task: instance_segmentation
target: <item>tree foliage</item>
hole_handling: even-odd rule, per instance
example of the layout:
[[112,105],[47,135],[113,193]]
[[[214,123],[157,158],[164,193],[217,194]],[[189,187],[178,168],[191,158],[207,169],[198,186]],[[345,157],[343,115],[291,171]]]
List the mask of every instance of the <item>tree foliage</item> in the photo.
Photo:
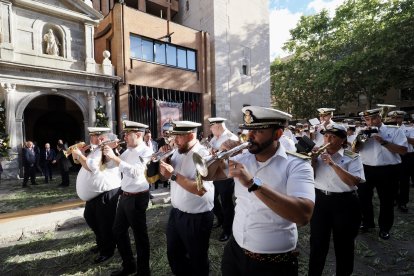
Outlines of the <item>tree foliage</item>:
[[9,153],[8,150],[10,149],[9,142],[9,136],[6,132],[6,118],[5,113],[4,102],[0,104],[0,157],[9,157]]
[[108,123],[109,118],[106,116],[105,107],[106,106],[102,106],[98,100],[98,104],[96,110],[95,108],[96,121],[95,126],[98,127],[109,127],[109,121]]
[[290,31],[291,38],[283,47],[294,54],[284,60],[277,59],[271,64],[272,84],[272,93],[277,107],[292,113],[299,117],[311,117],[316,108],[323,106],[331,106],[339,109],[345,103],[357,100],[360,95],[366,95],[368,105],[360,108],[368,108],[380,101],[390,87],[403,88],[412,84],[414,73],[414,0],[348,0],[337,9],[334,17],[330,17],[327,11],[323,11],[318,14],[309,16],[302,16],[297,26]]

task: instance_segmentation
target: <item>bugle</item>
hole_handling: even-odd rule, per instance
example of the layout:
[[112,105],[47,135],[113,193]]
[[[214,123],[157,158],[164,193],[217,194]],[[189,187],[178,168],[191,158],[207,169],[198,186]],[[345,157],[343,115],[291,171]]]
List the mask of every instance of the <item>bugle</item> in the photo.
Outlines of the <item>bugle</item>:
[[[67,151],[63,150],[63,154],[64,154],[67,159],[69,155],[71,155],[74,150],[86,147],[86,143],[84,142],[80,142],[68,147]],[[73,160],[73,161],[75,164],[79,164],[79,161],[72,156]]]
[[[140,157],[141,162],[145,164],[146,164],[145,176],[147,180],[150,184],[153,184],[160,179],[159,168],[159,161],[164,160],[170,157],[176,150],[175,148],[172,149],[166,152],[158,152],[148,157]],[[148,159],[150,160],[146,161],[144,161]]]
[[317,157],[320,155],[329,147],[330,143],[328,143],[319,148],[315,151],[311,152],[308,153],[308,156],[316,158]]
[[193,161],[195,165],[197,171],[202,177],[206,177],[209,173],[209,169],[210,165],[219,160],[224,160],[228,159],[233,155],[238,152],[249,147],[252,144],[249,142],[245,142],[227,151],[223,150],[218,152],[215,154],[202,157],[197,153],[193,153]]

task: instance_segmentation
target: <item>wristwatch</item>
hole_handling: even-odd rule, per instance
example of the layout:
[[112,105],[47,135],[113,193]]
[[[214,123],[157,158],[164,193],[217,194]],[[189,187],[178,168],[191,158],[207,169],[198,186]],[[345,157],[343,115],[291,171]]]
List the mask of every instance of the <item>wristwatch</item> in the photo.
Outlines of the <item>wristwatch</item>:
[[174,171],[173,172],[170,179],[173,181],[176,181],[177,177],[177,176]]
[[260,188],[263,184],[261,179],[256,177],[253,177],[250,182],[253,184],[248,188],[248,192],[252,192],[256,190],[260,189]]

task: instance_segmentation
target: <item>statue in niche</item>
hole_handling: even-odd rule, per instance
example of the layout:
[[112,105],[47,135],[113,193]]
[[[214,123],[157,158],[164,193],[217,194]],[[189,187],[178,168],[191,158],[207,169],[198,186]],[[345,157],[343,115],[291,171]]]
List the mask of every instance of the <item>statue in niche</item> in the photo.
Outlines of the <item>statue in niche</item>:
[[44,36],[44,40],[47,44],[46,51],[47,54],[55,56],[59,56],[59,48],[60,44],[58,40],[55,36],[52,29],[49,29],[47,33]]

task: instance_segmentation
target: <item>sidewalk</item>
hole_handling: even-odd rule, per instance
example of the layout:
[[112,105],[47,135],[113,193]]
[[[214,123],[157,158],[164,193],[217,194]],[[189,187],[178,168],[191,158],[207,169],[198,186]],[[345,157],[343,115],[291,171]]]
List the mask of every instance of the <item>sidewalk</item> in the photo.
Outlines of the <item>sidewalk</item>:
[[[60,230],[74,227],[81,224],[85,224],[85,221],[83,217],[84,207],[84,201],[76,200],[45,206],[9,213],[0,214],[0,245],[8,242],[17,241],[30,236],[44,232],[51,231]],[[164,204],[169,203],[170,193],[168,188],[160,188],[150,191],[153,197],[150,201],[150,206],[160,204]]]

